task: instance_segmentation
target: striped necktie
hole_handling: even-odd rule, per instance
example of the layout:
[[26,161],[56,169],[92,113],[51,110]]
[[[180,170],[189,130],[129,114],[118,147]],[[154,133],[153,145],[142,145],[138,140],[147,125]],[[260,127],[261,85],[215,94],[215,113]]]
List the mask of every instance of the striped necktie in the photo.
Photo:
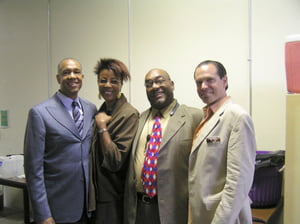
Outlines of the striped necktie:
[[157,164],[158,154],[161,142],[162,136],[162,129],[160,121],[160,115],[156,115],[155,121],[153,125],[152,132],[148,145],[142,170],[142,182],[144,190],[144,192],[152,198],[153,197],[157,194]]
[[73,101],[72,104],[72,109],[73,117],[76,127],[77,127],[80,134],[81,135],[82,135],[83,127],[83,115],[81,113],[79,105],[76,101]]

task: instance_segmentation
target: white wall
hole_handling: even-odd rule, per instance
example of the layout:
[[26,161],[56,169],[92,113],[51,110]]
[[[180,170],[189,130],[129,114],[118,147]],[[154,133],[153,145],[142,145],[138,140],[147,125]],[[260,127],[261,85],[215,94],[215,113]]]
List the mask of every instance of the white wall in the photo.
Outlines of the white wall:
[[[200,61],[207,59],[215,59],[221,61],[227,69],[229,78],[229,93],[235,101],[250,111],[251,108],[256,130],[258,150],[266,150],[285,149],[285,97],[286,89],[284,63],[284,36],[300,32],[300,2],[296,0],[251,0],[252,14],[249,13],[249,1],[225,0],[190,0],[186,1],[176,0],[54,0],[0,0],[0,63],[1,71],[0,94],[0,109],[10,109],[10,129],[0,129],[0,155],[21,153],[28,108],[51,96],[58,88],[55,78],[57,64],[62,58],[71,56],[80,59],[85,75],[84,85],[80,95],[90,100],[99,106],[101,102],[97,98],[96,78],[92,70],[100,57],[115,57],[125,62],[131,68],[132,82],[124,86],[124,91],[133,104],[141,111],[148,107],[143,81],[145,73],[153,67],[160,67],[167,70],[175,82],[175,95],[181,103],[197,107],[203,106],[197,95],[193,80],[193,70]],[[251,65],[249,61],[249,48],[252,52]],[[252,78],[250,81],[250,67],[252,72]],[[48,27],[48,9],[50,18]]]

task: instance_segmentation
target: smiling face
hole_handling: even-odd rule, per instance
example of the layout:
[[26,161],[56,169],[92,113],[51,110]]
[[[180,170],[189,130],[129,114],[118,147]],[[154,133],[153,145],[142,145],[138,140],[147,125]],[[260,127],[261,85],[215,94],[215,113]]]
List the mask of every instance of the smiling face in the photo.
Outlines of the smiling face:
[[113,71],[112,70],[104,69],[103,69],[98,76],[98,82],[99,92],[106,102],[107,103],[112,103],[116,101],[117,99],[117,97],[121,90],[122,85],[120,77],[117,77]]
[[60,64],[58,69],[58,73],[56,76],[57,80],[60,85],[60,90],[64,95],[73,99],[75,99],[78,95],[78,93],[82,86],[82,81],[84,76],[82,73],[81,65],[80,64],[77,60],[73,59],[64,59]]
[[226,96],[227,80],[227,75],[226,75],[221,78],[218,74],[217,67],[213,64],[204,64],[196,69],[195,72],[194,76],[197,88],[197,91],[199,96],[205,104],[210,105],[208,106],[212,105],[220,100]]
[[173,94],[174,88],[174,84],[167,73],[163,70],[159,69],[152,69],[146,74],[145,79],[145,84],[147,96],[150,103],[152,107],[157,109],[159,110],[167,106],[172,102],[174,98]]

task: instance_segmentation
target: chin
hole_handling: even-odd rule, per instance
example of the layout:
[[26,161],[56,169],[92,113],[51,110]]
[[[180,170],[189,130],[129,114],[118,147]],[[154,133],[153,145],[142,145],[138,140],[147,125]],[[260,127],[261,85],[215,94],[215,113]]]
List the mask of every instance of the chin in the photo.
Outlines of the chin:
[[154,102],[156,103],[152,104],[152,108],[153,107],[160,110],[161,109],[165,107],[165,105],[166,107],[165,102]]

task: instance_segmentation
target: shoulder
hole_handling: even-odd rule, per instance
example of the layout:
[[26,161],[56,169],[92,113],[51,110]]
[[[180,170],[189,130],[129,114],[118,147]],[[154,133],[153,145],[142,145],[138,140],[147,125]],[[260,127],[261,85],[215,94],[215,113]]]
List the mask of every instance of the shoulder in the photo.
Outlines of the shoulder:
[[[243,125],[249,126],[253,126],[253,122],[251,117],[249,113],[241,106],[235,103],[234,103],[230,102],[232,103],[227,103],[224,108],[224,110],[220,115],[224,118],[221,120],[229,122],[228,125],[238,126]],[[222,114],[223,112],[223,116]]]
[[128,102],[124,103],[122,107],[123,107],[124,111],[128,112],[127,113],[139,115],[139,114],[138,110],[134,107]]
[[37,111],[42,110],[47,107],[52,106],[58,105],[56,104],[59,103],[57,99],[55,99],[57,98],[53,96],[53,97],[47,99],[33,106],[30,110],[31,111]]
[[198,108],[193,107],[185,105],[182,105],[182,106],[187,112],[192,113],[197,113],[202,112],[202,110]]
[[224,113],[232,116],[245,117],[250,117],[249,113],[241,106],[238,104],[231,102],[229,102],[224,105]]
[[95,106],[93,103],[85,99],[80,97],[79,100],[80,98],[80,102],[88,105],[92,105]]
[[93,109],[93,110],[97,110],[95,104],[94,104],[91,102],[83,98],[80,98],[80,101],[83,106],[89,107]]
[[183,104],[184,105],[180,105],[178,109],[179,109],[185,113],[186,115],[193,116],[201,116],[202,118],[202,110],[197,108],[188,106]]
[[151,109],[152,108],[149,108],[147,109],[141,113],[140,117],[142,118],[143,117],[148,117],[150,113]]
[[185,121],[185,123],[190,125],[194,128],[197,126],[202,119],[203,117],[202,111],[203,110],[199,109],[185,105],[180,105],[177,110],[173,117],[170,119],[180,119]]

